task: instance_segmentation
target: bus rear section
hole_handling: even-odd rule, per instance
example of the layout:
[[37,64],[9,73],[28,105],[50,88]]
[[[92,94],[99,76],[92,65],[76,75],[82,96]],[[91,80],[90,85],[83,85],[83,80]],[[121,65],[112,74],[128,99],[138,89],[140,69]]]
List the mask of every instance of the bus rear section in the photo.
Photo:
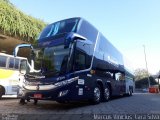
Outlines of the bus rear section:
[[16,97],[18,93],[20,86],[20,82],[19,75],[20,77],[19,69],[21,61],[21,60],[25,60],[26,62],[26,58],[19,57],[15,58],[14,57],[14,56],[2,53],[0,53],[0,99],[3,96],[12,97]]

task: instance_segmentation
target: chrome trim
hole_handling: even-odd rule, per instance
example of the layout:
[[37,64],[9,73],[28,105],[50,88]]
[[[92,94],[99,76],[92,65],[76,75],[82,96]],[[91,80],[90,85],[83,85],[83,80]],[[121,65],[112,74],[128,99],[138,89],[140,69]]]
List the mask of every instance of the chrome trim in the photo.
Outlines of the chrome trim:
[[[52,85],[39,85],[39,90],[50,90],[56,88],[58,86]],[[37,85],[33,86],[25,86],[25,89],[30,90],[37,90]]]
[[92,70],[89,68],[87,69],[81,70],[73,72],[73,74],[82,72],[86,72]]
[[[65,80],[57,82],[53,85],[54,84],[46,85],[39,85],[41,84],[33,85],[25,85],[24,88],[28,90],[37,90],[35,91],[39,90],[37,91],[42,90],[49,90],[64,86],[69,84],[79,79],[79,76]],[[59,86],[60,85],[55,85],[58,83],[63,83],[61,82],[66,82],[66,84],[63,84]],[[37,88],[38,86],[38,90]]]

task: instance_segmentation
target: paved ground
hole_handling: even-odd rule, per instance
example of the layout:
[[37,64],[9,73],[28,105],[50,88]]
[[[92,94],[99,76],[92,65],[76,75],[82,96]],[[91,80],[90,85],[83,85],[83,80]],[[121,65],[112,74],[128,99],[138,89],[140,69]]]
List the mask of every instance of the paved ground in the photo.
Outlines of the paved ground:
[[[39,119],[43,119],[47,117],[49,119],[72,119],[74,120],[78,118],[83,119],[85,120],[88,116],[89,119],[113,119],[113,116],[110,116],[111,115],[126,115],[132,114],[130,115],[137,114],[159,114],[160,116],[160,94],[137,93],[136,92],[133,96],[129,97],[123,97],[115,98],[108,102],[104,102],[97,105],[91,105],[85,102],[81,103],[79,102],[67,104],[61,104],[51,101],[39,101],[38,105],[33,105],[33,104],[32,100],[30,103],[24,105],[20,105],[18,104],[19,100],[17,99],[9,99],[3,98],[5,99],[0,100],[0,112],[2,115],[0,119],[10,118],[9,117],[17,119],[22,117],[26,117],[26,116],[31,118],[34,119],[38,118]],[[95,116],[98,115],[103,115],[107,114],[108,116]],[[132,120],[132,115],[131,118]]]

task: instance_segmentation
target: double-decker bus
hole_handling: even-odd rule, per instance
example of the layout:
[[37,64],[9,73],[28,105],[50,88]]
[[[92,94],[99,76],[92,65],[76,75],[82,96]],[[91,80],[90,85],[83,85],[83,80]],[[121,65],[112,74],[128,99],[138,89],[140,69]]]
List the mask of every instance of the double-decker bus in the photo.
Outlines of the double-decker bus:
[[21,81],[23,77],[23,76],[24,75],[20,74],[19,70],[20,68],[20,63],[22,67],[23,66],[27,64],[27,59],[23,57],[16,57],[16,58],[12,55],[7,54],[3,53],[0,53],[0,97],[1,99],[3,95],[4,95],[8,97],[18,96],[17,95],[19,91],[19,88],[22,86],[23,82]]
[[134,90],[134,77],[131,71],[131,69],[125,66],[124,57],[96,28],[84,19],[77,17],[63,20],[50,24],[42,31],[37,41],[37,46],[33,47],[29,44],[22,44],[17,46],[14,51],[14,55],[16,56],[19,48],[28,47],[32,49],[32,64],[34,71],[30,72],[26,72],[25,76],[25,80],[23,88],[23,93],[21,97],[20,103],[24,104],[26,99],[33,99],[35,104],[36,104],[38,100],[53,100],[62,103],[69,101],[84,100],[88,100],[95,104],[99,103],[102,101],[108,101],[111,96],[119,95],[123,95],[127,94],[131,96]]

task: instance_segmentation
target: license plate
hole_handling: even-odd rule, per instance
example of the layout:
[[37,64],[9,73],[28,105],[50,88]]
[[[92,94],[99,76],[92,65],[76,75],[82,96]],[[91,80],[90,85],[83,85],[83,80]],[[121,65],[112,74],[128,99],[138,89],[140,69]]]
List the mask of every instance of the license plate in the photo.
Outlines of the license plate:
[[34,98],[42,98],[42,94],[34,94]]

